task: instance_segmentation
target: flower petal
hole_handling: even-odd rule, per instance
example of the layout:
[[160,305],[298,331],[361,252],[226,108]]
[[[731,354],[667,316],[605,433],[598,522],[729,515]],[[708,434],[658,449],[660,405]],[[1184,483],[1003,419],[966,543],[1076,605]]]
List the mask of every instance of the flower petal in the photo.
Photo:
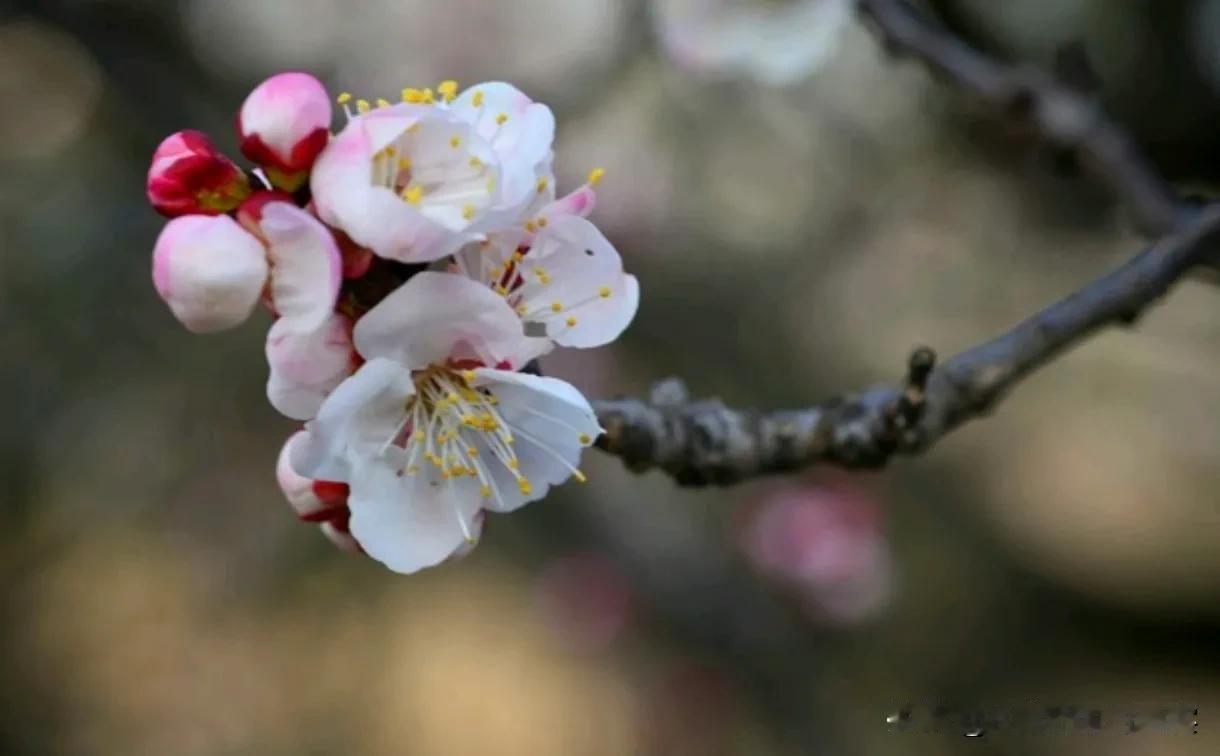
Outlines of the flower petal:
[[478,494],[470,489],[474,483],[468,478],[442,480],[427,475],[406,475],[381,461],[371,461],[356,468],[349,499],[351,534],[367,554],[397,572],[408,574],[444,561],[468,543],[468,535],[476,540],[479,526],[476,522],[479,505]]
[[379,112],[353,119],[319,156],[311,177],[311,186],[319,215],[325,222],[342,230],[361,246],[368,247],[378,256],[405,262],[427,262],[450,254],[479,236],[472,232],[454,232],[428,217],[416,207],[398,197],[391,189],[373,183],[373,156],[410,125],[414,116],[390,114],[383,116]]
[[356,356],[351,340],[351,321],[339,313],[332,313],[321,325],[310,331],[301,331],[284,318],[277,320],[269,331],[266,346],[266,354],[270,368],[270,374],[267,389],[268,398],[273,407],[289,418],[300,420],[312,418],[322,405],[325,397],[341,383],[353,371]]
[[615,249],[592,223],[576,215],[564,215],[555,218],[537,234],[521,266],[528,284],[523,293],[527,320],[545,323],[547,336],[562,346],[586,348],[600,346],[616,339],[633,319],[638,307],[639,292],[636,278],[623,272],[621,259]]
[[173,219],[167,224],[155,243],[152,270],[155,288],[174,314],[189,330],[201,333],[218,331],[234,327],[247,319],[257,303],[267,277],[266,253],[261,243],[229,216],[184,215]]
[[[551,486],[566,481],[578,465],[583,448],[592,444],[602,430],[589,403],[575,387],[558,379],[493,369],[477,369],[473,384],[487,387],[498,400],[497,409],[514,434],[520,473],[530,481],[529,493],[523,495],[514,475],[502,465],[487,465],[497,493],[486,505],[496,511],[506,512],[543,497]],[[490,450],[481,447],[480,454],[487,459],[492,459]]]
[[342,257],[334,237],[325,226],[307,212],[286,202],[269,202],[262,209],[259,227],[268,243],[268,256],[271,262],[270,291],[273,307],[286,327],[308,332],[319,328],[333,311],[342,281]]
[[291,463],[297,473],[309,478],[351,483],[352,469],[363,460],[378,456],[385,445],[397,432],[405,416],[405,402],[415,391],[410,372],[400,364],[388,359],[373,359],[366,363],[354,374],[342,382],[324,401],[315,418],[305,425],[310,434],[308,441],[293,449]]
[[357,349],[365,358],[378,357],[393,359],[413,370],[454,360],[474,360],[484,365],[507,365],[511,368],[519,368],[550,349],[549,343],[544,339],[526,337],[519,319],[504,299],[484,285],[463,276],[440,272],[423,272],[415,275],[376,306],[355,324],[354,339]]
[[286,441],[277,460],[276,473],[278,483],[286,498],[299,518],[311,521],[341,512],[346,507],[347,486],[343,484],[317,481],[297,474],[292,468],[290,461],[295,447],[308,441],[308,433],[302,430],[297,432]]

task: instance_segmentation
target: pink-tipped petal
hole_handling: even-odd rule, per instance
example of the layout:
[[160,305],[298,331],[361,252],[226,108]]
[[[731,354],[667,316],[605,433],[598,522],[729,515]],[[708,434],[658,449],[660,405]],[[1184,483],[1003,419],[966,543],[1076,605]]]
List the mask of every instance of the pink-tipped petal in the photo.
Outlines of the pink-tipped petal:
[[282,318],[276,321],[269,331],[266,346],[266,354],[270,369],[267,391],[269,402],[282,414],[295,420],[307,420],[315,416],[326,398],[356,367],[357,359],[351,340],[351,321],[339,313],[331,313],[327,320],[311,331],[301,331]]
[[292,468],[290,462],[293,448],[297,445],[308,442],[308,433],[303,430],[297,432],[286,441],[277,460],[276,473],[277,481],[286,498],[299,518],[309,521],[315,521],[342,513],[346,508],[348,489],[346,484],[314,480],[297,474]]
[[152,272],[155,287],[176,317],[191,331],[203,333],[223,330],[237,326],[248,318],[257,302],[266,281],[268,268],[265,251],[258,239],[243,229],[231,217],[188,215],[171,220],[159,236],[154,248]]
[[243,103],[238,118],[238,128],[243,155],[271,170],[273,179],[276,173],[291,178],[309,169],[328,141],[332,112],[330,99],[323,85],[314,76],[299,72],[287,72],[270,77],[255,88]]
[[267,244],[270,263],[270,296],[275,311],[285,323],[284,327],[306,332],[316,330],[333,312],[342,281],[342,258],[337,242],[329,230],[313,216],[292,204],[276,201],[262,207],[259,227]]

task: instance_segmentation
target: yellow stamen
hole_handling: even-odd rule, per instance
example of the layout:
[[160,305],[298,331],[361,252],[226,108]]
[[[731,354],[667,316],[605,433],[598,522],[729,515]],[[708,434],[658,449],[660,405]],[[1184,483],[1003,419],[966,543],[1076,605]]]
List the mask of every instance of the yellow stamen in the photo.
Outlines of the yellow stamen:
[[417,185],[417,186],[405,189],[402,194],[403,199],[411,204],[416,205],[420,204],[423,194],[423,187]]
[[548,185],[548,179],[544,177],[537,180],[536,188],[538,193],[544,193]]
[[459,147],[461,143],[460,136],[455,135],[450,138],[449,143],[451,147],[455,149]]
[[438,85],[437,90],[441,95],[445,102],[450,102],[455,99],[457,95],[458,83],[454,80],[444,80]]
[[403,101],[408,103],[417,104],[425,102],[425,96],[423,91],[413,88],[404,88],[401,93]]
[[580,483],[586,483],[588,479],[586,475],[582,471],[578,470],[573,470],[573,477]]
[[527,478],[523,477],[518,480],[518,485],[520,492],[524,495],[529,495],[532,491],[532,486],[530,482]]
[[342,92],[337,96],[336,100],[338,104],[345,104],[351,100],[352,96],[350,92]]
[[599,297],[603,298],[609,298],[611,295],[611,291],[610,287],[606,286],[601,286],[598,292]]
[[484,101],[484,94],[482,90],[476,90],[473,94],[472,99],[472,103],[474,107],[481,107]]
[[537,225],[540,227],[545,228],[548,223],[547,218],[540,216],[537,220]]
[[358,112],[363,114],[368,112],[371,108],[370,104],[367,100],[359,99],[356,104]]
[[378,98],[376,102],[378,108],[386,108],[390,107],[391,103],[387,100],[383,98]]
[[605,170],[602,168],[595,168],[588,173],[587,183],[591,186],[596,186],[601,181],[605,174]]
[[577,319],[573,316],[569,316],[566,320],[567,327],[574,327],[577,323]]
[[477,170],[483,168],[483,162],[477,157],[471,157],[469,161],[470,167]]
[[590,436],[584,432],[579,435],[579,441],[582,445],[586,445],[590,444],[592,440]]
[[468,204],[463,207],[462,213],[462,217],[466,220],[470,220],[474,217],[475,213],[475,208],[472,204]]
[[552,311],[556,313],[561,312],[563,308],[562,304],[558,301],[553,301],[550,306]]
[[507,122],[509,117],[507,113],[501,113],[496,116],[495,120],[497,125],[502,125]]

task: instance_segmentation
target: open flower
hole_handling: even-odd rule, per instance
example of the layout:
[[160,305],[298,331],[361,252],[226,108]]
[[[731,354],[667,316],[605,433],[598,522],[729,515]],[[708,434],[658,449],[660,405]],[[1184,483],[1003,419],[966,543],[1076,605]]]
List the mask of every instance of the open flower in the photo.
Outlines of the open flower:
[[185,130],[169,135],[155,150],[147,176],[146,189],[148,199],[156,211],[170,218],[190,214],[216,215],[232,211],[251,193],[245,174],[238,166],[218,151],[206,135],[199,131]]
[[491,83],[475,86],[450,102],[422,101],[415,89],[403,94],[409,102],[369,110],[367,102],[319,157],[310,183],[320,217],[378,255],[406,262],[424,262],[450,255],[466,243],[480,239],[486,231],[513,225],[530,209],[553,182],[549,173],[555,120],[547,107],[533,102],[508,84]]
[[252,91],[240,109],[237,121],[242,153],[252,161],[264,167],[269,178],[276,187],[293,192],[306,181],[309,169],[328,141],[332,110],[329,96],[322,84],[314,76],[299,72],[287,72],[270,77]]
[[314,420],[308,422],[309,438],[292,456],[293,469],[307,477],[347,482],[350,486],[351,533],[367,553],[396,571],[407,573],[439,563],[476,539],[480,511],[508,512],[543,496],[549,487],[573,476],[584,479],[576,467],[581,453],[601,432],[591,406],[575,388],[560,380],[512,372],[549,348],[549,341],[523,335],[520,321],[503,297],[470,279],[448,273],[424,272],[413,277],[360,320],[354,329],[354,343],[366,363],[328,396]]
[[603,345],[616,339],[632,320],[638,307],[639,289],[636,278],[624,272],[620,256],[610,243],[591,222],[577,215],[556,214],[549,220],[542,215],[543,226],[535,234],[514,230],[491,235],[487,241],[470,245],[455,257],[455,268],[468,277],[484,283],[505,298],[525,324],[526,333],[545,336],[562,346],[589,348]]

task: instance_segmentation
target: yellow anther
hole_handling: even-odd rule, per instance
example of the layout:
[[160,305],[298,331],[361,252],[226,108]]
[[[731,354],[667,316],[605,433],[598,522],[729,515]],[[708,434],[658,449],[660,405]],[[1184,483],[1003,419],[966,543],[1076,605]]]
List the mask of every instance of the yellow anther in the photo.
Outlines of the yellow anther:
[[423,102],[426,104],[431,104],[435,102],[435,96],[433,90],[429,88],[423,89]]
[[521,262],[524,258],[524,253],[519,249],[512,252],[511,258],[513,262]]
[[484,101],[484,94],[482,90],[476,90],[473,94],[472,98],[472,102],[473,106],[477,108],[482,106]]
[[509,117],[507,113],[502,112],[496,116],[495,120],[497,125],[502,125],[507,122]]
[[425,437],[425,434],[423,430],[416,430],[412,435],[413,440],[418,443],[424,441]]
[[485,484],[480,487],[480,496],[483,498],[489,498],[491,495],[491,488]]
[[448,401],[456,404],[459,400],[459,395],[455,392],[450,392],[446,397]]
[[417,465],[412,465],[407,468],[407,475],[414,475],[418,473],[419,469]]
[[388,157],[393,157],[398,153],[392,144],[384,148],[383,153]]
[[522,477],[518,481],[518,485],[520,492],[524,495],[529,495],[532,491],[532,486],[530,482],[527,478]]
[[408,103],[417,104],[425,102],[424,92],[418,89],[412,88],[404,88],[401,93],[403,101]]
[[537,228],[536,224],[532,221],[527,221],[524,226],[524,227],[528,232],[532,233],[536,232]]
[[359,99],[356,104],[358,112],[363,114],[368,112],[371,108],[370,104],[367,100]]
[[409,204],[417,205],[421,202],[423,194],[423,187],[418,185],[404,190],[401,195]]
[[590,436],[585,433],[581,433],[578,440],[582,445],[586,445],[590,444],[592,440]]
[[558,301],[555,301],[551,303],[550,307],[553,312],[558,313],[562,311],[563,309],[562,303]]
[[494,175],[487,178],[486,189],[489,194],[494,191],[496,187],[496,178]]
[[536,185],[536,189],[539,194],[545,192],[549,184],[548,179],[544,177],[543,178],[539,178]]
[[478,451],[476,447],[470,446],[472,447],[468,447],[467,452],[469,456],[473,457],[478,455]]
[[577,319],[573,316],[569,316],[566,320],[566,325],[569,327],[574,327],[577,323]]
[[477,376],[474,370],[468,370],[464,370],[461,374],[463,379],[468,383],[474,381]]
[[602,168],[595,168],[588,173],[587,182],[590,186],[596,186],[601,181],[605,174],[605,170]]
[[465,220],[470,220],[474,217],[475,213],[475,207],[470,204],[466,204],[463,208],[462,215]]
[[411,170],[412,166],[412,160],[408,157],[403,156],[399,158],[397,162],[397,166],[398,170],[402,171],[406,171]]
[[579,470],[573,470],[573,477],[580,483],[586,483],[588,479],[584,473]]
[[461,143],[461,138],[457,135],[455,135],[450,138],[449,143],[451,147],[455,149],[459,147]]
[[523,316],[527,314],[528,310],[527,306],[523,303],[516,305],[516,311],[519,315]]
[[391,103],[387,100],[383,98],[378,98],[376,102],[378,108],[386,108],[390,107]]
[[444,80],[437,86],[437,90],[441,95],[445,102],[450,102],[456,98],[458,87],[458,82],[454,80]]
[[537,220],[537,226],[544,228],[548,225],[548,220],[544,217],[540,216]]
[[337,96],[336,100],[338,104],[345,104],[352,100],[352,94],[349,92],[342,92]]
[[519,466],[519,461],[515,458],[508,460],[507,465],[510,470],[517,470]]
[[478,170],[482,168],[484,164],[478,157],[471,157],[469,161],[469,166],[474,169]]
[[599,288],[598,294],[600,298],[609,298],[611,295],[611,290],[609,286],[603,286]]

